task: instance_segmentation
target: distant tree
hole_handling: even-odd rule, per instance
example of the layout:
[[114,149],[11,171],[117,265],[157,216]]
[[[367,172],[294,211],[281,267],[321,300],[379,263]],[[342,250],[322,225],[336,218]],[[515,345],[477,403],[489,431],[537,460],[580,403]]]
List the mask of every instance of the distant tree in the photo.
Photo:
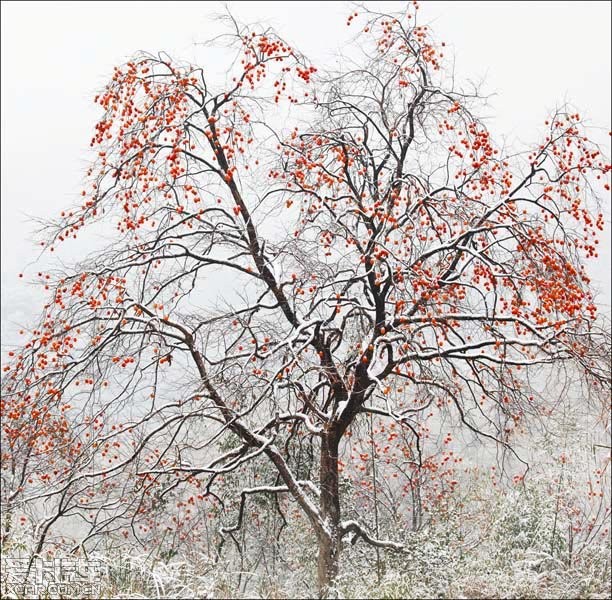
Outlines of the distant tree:
[[[292,500],[312,526],[318,545],[317,585],[321,596],[331,595],[338,572],[343,541],[360,539],[375,547],[402,550],[401,541],[379,540],[361,521],[344,517],[338,471],[362,460],[343,442],[365,418],[386,419],[415,476],[424,466],[425,419],[438,416],[511,451],[510,434],[516,426],[540,413],[525,373],[534,365],[575,359],[588,369],[595,310],[583,259],[597,256],[597,235],[604,223],[597,204],[610,188],[604,179],[610,168],[574,110],[560,109],[546,121],[543,139],[525,152],[509,154],[496,144],[478,114],[479,93],[456,90],[441,47],[416,20],[413,7],[400,16],[352,13],[347,24],[361,23],[349,68],[321,73],[273,32],[234,27],[237,60],[230,67],[227,87],[213,88],[205,68],[171,61],[166,55],[140,54],[119,68],[96,100],[103,111],[91,143],[96,153],[81,202],[47,225],[45,245],[49,251],[88,229],[111,239],[107,247],[65,271],[39,275],[50,295],[40,320],[4,371],[2,414],[4,507],[9,513],[40,501],[52,509],[37,530],[39,553],[63,518],[78,517],[85,527],[79,545],[112,531],[146,538],[146,518],[155,511],[166,511],[170,531],[188,527],[189,515],[176,518],[167,501],[177,489],[191,489],[193,504],[214,496],[216,484],[248,461],[257,461],[260,484],[240,489],[237,523],[222,529],[224,536],[240,527],[248,501],[259,494]],[[295,458],[306,443],[316,464]]]

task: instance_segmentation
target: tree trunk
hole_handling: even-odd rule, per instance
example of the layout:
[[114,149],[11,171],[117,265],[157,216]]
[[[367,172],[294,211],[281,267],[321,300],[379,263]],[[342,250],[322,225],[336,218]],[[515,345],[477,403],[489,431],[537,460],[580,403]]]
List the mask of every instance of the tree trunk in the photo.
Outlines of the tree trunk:
[[338,574],[341,545],[339,526],[340,522],[340,507],[338,469],[338,454],[339,436],[336,430],[329,430],[324,433],[321,447],[320,470],[320,483],[321,495],[320,502],[321,512],[326,525],[326,532],[318,535],[319,552],[318,559],[317,580],[319,598],[328,598],[334,596],[333,587]]

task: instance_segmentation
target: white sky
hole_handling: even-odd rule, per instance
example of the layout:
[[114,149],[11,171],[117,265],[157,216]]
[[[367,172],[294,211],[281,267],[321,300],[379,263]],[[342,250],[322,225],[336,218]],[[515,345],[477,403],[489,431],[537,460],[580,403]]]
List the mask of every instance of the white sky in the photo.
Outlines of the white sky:
[[[30,240],[34,227],[24,215],[53,216],[76,200],[80,191],[89,142],[98,113],[92,99],[106,81],[114,65],[122,62],[137,50],[166,51],[177,59],[193,59],[201,49],[194,45],[222,32],[221,25],[210,17],[223,9],[221,2],[2,2],[2,191],[1,214],[2,282],[2,327],[4,347],[12,342],[15,324],[29,322],[38,311],[31,301],[32,293],[16,275],[25,269],[26,277],[39,268],[28,265],[37,257],[37,249]],[[511,140],[536,141],[547,112],[565,99],[572,102],[593,124],[602,127],[598,134],[609,150],[610,106],[610,2],[422,2],[419,18],[421,23],[430,22],[438,39],[445,41],[455,56],[458,77],[485,81],[485,91],[497,93],[492,102],[496,121],[488,124],[495,133],[508,135]],[[242,21],[268,23],[316,64],[331,63],[335,51],[355,32],[344,24],[351,5],[343,2],[255,2],[229,1],[230,10]],[[603,290],[602,303],[610,306],[610,238],[608,229],[601,258],[592,271],[597,284]],[[400,2],[371,2],[377,10],[398,10],[405,4]]]

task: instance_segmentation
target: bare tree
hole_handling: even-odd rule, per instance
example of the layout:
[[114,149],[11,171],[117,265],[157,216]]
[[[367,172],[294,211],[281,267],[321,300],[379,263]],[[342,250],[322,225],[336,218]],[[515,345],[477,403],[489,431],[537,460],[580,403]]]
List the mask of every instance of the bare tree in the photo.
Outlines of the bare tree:
[[[260,465],[261,484],[240,490],[237,523],[223,527],[224,536],[239,530],[249,498],[258,494],[289,497],[310,522],[318,544],[318,591],[331,595],[344,539],[361,540],[375,547],[402,550],[401,540],[380,540],[359,520],[343,518],[338,462],[350,460],[340,444],[351,428],[371,414],[396,424],[416,469],[422,460],[423,414],[442,413],[467,431],[513,451],[508,440],[515,425],[539,413],[523,374],[534,365],[577,359],[588,367],[595,310],[582,258],[594,255],[604,216],[595,212],[609,168],[574,111],[561,108],[546,121],[545,139],[524,153],[506,154],[474,112],[483,104],[476,93],[458,90],[444,64],[443,50],[411,10],[400,16],[364,13],[349,68],[340,73],[320,73],[272,31],[251,31],[234,23],[237,57],[225,88],[214,90],[203,67],[173,62],[165,55],[140,54],[117,70],[97,101],[103,111],[91,143],[97,153],[81,203],[46,228],[48,250],[88,229],[113,237],[109,245],[64,273],[39,274],[50,293],[41,321],[5,371],[3,394],[3,470],[5,507],[11,510],[44,500],[50,511],[38,530],[38,552],[63,518],[79,517],[85,528],[78,545],[126,526],[137,540],[144,535],[138,523],[153,511],[163,510],[176,489],[191,488],[202,498],[215,495],[215,484],[250,460]],[[296,447],[309,443],[318,466],[296,460]],[[294,129],[277,124],[295,115],[308,123]]]

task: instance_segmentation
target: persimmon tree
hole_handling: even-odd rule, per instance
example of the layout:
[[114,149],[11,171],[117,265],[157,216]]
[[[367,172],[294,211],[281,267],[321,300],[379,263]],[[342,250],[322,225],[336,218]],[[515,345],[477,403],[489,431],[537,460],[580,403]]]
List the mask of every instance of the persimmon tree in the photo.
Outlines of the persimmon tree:
[[572,360],[590,371],[592,328],[596,314],[584,260],[597,255],[597,235],[604,225],[597,201],[607,194],[609,167],[575,110],[559,109],[546,120],[542,139],[523,152],[508,153],[496,144],[477,112],[482,103],[476,93],[455,88],[440,45],[410,9],[402,15],[351,14],[347,24],[359,27],[352,68],[338,74],[317,69],[273,32],[235,26],[233,41],[237,54],[225,87],[213,87],[205,67],[175,62],[165,55],[139,54],[117,69],[96,100],[102,112],[91,143],[95,153],[81,201],[46,225],[44,247],[51,252],[68,240],[94,230],[110,238],[108,246],[67,270],[37,275],[50,295],[39,322],[3,370],[3,501],[8,512],[41,503],[49,510],[36,531],[40,553],[63,519],[78,518],[83,528],[75,549],[110,531],[143,540],[152,514],[167,514],[169,530],[189,529],[189,510],[178,515],[168,502],[184,489],[190,494],[184,508],[216,498],[216,485],[251,461],[256,465],[260,484],[243,487],[236,499],[237,518],[219,531],[226,537],[238,529],[253,496],[272,495],[285,515],[291,502],[309,522],[318,542],[318,593],[328,595],[338,574],[342,544],[348,540],[401,551],[401,539],[378,539],[363,522],[344,516],[338,473],[373,457],[352,450],[350,438],[372,419],[405,460],[396,485],[409,489],[435,467],[423,447],[431,446],[430,431],[452,425],[510,451],[513,430],[543,413],[526,376],[534,366]]

